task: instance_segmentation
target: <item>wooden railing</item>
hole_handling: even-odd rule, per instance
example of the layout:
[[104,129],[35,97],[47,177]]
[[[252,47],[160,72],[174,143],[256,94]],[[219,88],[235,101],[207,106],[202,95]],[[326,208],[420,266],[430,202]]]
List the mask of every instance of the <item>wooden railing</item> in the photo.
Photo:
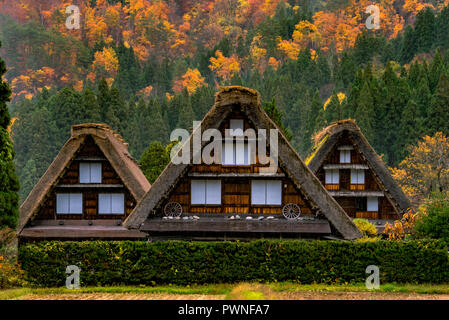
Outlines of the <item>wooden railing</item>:
[[359,211],[361,212],[356,212],[356,218],[373,219],[378,219],[379,215],[380,214],[376,211]]
[[325,188],[328,190],[334,191],[339,190],[339,184],[325,184]]
[[365,184],[351,184],[350,186],[350,190],[365,190]]

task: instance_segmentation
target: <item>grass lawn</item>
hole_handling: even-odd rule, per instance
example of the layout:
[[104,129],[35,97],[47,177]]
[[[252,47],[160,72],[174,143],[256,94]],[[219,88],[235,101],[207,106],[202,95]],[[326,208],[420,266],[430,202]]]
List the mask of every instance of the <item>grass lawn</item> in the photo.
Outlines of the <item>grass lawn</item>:
[[275,299],[359,299],[373,298],[384,299],[424,299],[437,297],[449,300],[449,284],[437,285],[425,284],[421,285],[405,284],[384,284],[377,290],[368,290],[364,284],[330,285],[321,284],[303,285],[290,282],[283,283],[269,283],[265,284],[253,283],[227,284],[219,284],[195,286],[156,286],[152,287],[140,286],[98,287],[88,287],[75,290],[71,290],[64,288],[21,288],[0,290],[0,300],[17,299],[23,298],[28,299],[57,299],[61,298],[72,299],[204,299],[221,299],[244,300]]

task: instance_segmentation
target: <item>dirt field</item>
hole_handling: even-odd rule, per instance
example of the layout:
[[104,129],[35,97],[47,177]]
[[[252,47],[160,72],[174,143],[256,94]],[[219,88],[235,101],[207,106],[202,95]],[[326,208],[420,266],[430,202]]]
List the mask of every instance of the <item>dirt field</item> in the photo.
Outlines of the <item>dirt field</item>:
[[[277,292],[269,299],[282,300],[449,300],[449,294],[427,294],[405,293],[366,292],[335,292],[313,291],[294,291],[292,292]],[[51,294],[39,295],[35,294],[20,296],[16,300],[223,300],[226,295],[212,295],[190,294],[186,295],[170,294],[120,293],[89,293],[87,294]]]
[[21,296],[12,300],[221,300],[226,297],[223,295],[212,295],[190,294],[186,295],[170,294],[153,294],[131,293],[90,293],[88,294],[54,294],[38,295],[34,294]]

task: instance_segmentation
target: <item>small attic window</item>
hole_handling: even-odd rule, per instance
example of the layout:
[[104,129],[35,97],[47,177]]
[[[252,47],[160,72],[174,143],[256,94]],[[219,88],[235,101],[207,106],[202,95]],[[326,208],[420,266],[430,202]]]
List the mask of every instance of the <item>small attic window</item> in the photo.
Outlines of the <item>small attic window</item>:
[[248,142],[240,141],[226,141],[222,147],[222,165],[242,165],[249,166],[251,163],[250,159],[251,153],[250,146]]
[[80,164],[79,171],[80,183],[102,183],[102,165],[101,163],[93,162],[81,162]]
[[244,120],[242,119],[231,119],[230,122],[230,135],[233,136],[242,136],[244,131]]
[[340,163],[351,163],[351,150],[340,150]]

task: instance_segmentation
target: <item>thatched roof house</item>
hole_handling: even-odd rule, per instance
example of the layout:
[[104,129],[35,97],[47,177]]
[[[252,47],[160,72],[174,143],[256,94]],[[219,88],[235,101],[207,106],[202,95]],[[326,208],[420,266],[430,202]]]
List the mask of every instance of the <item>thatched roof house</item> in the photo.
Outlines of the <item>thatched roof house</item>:
[[[252,236],[273,234],[303,236],[309,234],[316,236],[332,236],[347,239],[353,239],[361,236],[360,231],[336,201],[332,198],[319,181],[304,163],[279,129],[278,148],[279,167],[276,173],[271,176],[259,175],[261,163],[236,162],[236,158],[212,165],[194,164],[192,160],[197,154],[190,153],[190,164],[175,164],[171,161],[124,223],[125,228],[147,232],[152,237],[162,234],[174,237],[180,234],[188,234],[197,237],[219,235],[226,238],[237,234],[241,236]],[[244,87],[233,86],[221,88],[217,94],[214,105],[185,144],[192,147],[194,134],[199,130],[203,131],[213,128],[223,131],[237,125],[242,129],[278,129],[276,125],[267,115],[261,106],[258,92]],[[298,219],[288,220],[282,214],[286,207],[301,215]],[[174,212],[182,216],[168,219],[163,216]],[[210,142],[202,140],[200,152]],[[210,194],[212,199],[209,203],[205,193]],[[177,209],[167,213],[167,207]],[[238,220],[240,216],[245,219]]]
[[306,159],[306,163],[315,174],[350,216],[371,219],[390,220],[400,218],[405,211],[410,207],[410,202],[393,178],[382,160],[369,143],[354,120],[349,119],[335,122],[324,129],[315,136],[315,146],[309,157]]
[[121,221],[125,219],[138,202],[150,188],[150,184],[141,171],[137,163],[128,152],[127,145],[120,136],[107,125],[103,124],[88,123],[72,126],[71,135],[47,170],[30,193],[20,208],[20,215],[18,229],[19,239],[80,239],[95,238],[132,239],[146,236],[138,231],[129,231],[121,225]]

